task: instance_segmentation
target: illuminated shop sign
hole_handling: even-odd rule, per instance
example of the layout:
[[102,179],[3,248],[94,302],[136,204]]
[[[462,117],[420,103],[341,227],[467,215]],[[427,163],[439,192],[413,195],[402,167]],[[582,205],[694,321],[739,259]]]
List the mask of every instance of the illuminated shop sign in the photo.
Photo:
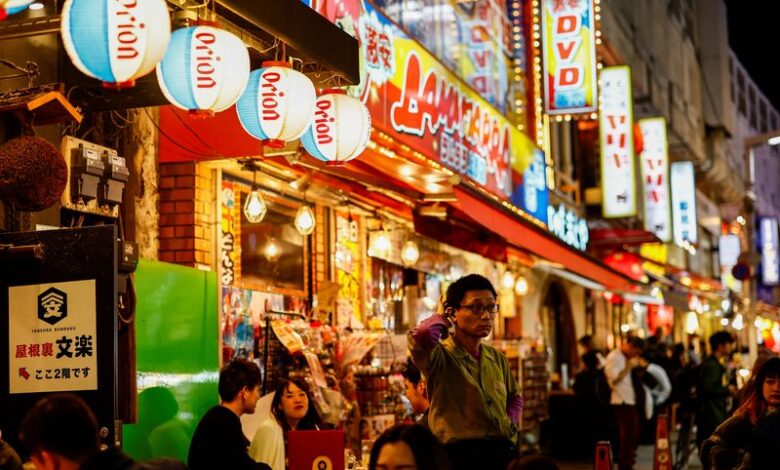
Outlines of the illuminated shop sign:
[[654,118],[642,119],[638,121],[643,141],[643,150],[640,156],[640,160],[644,201],[644,228],[653,233],[662,241],[669,242],[672,238],[672,232],[671,213],[669,195],[669,174],[668,165],[666,120],[660,117]]
[[773,286],[780,284],[780,258],[778,255],[778,228],[777,219],[773,217],[765,217],[760,219],[760,242],[762,273],[762,280],[764,285]]
[[674,242],[678,245],[683,246],[687,242],[694,244],[698,241],[695,190],[695,179],[693,163],[689,161],[683,162],[675,162],[671,164],[671,188]]
[[600,75],[600,105],[599,120],[601,155],[603,206],[603,214],[605,218],[614,218],[635,216],[637,211],[637,200],[635,182],[635,176],[631,74],[628,65],[603,68]]
[[546,182],[546,168],[544,152],[535,148],[533,160],[526,170],[522,174],[522,184],[517,186],[513,192],[512,199],[512,203],[521,208],[530,215],[547,225],[548,217],[549,191]]
[[589,232],[586,220],[578,216],[562,204],[556,208],[552,206],[548,206],[548,220],[547,222],[549,231],[567,244],[583,251],[586,250],[589,239]]
[[597,94],[595,36],[594,5],[593,0],[542,0],[543,59],[545,100],[545,110],[549,114],[588,113],[596,111],[597,105],[596,100]]

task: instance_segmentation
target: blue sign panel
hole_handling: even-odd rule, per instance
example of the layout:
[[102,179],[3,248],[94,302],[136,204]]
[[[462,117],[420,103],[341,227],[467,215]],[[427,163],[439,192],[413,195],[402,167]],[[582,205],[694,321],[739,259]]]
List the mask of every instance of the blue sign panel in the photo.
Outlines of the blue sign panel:
[[512,196],[512,203],[520,208],[527,213],[545,224],[548,224],[548,215],[549,193],[546,182],[546,170],[544,154],[541,150],[534,149],[533,159],[530,165],[523,173],[523,184],[515,186]]

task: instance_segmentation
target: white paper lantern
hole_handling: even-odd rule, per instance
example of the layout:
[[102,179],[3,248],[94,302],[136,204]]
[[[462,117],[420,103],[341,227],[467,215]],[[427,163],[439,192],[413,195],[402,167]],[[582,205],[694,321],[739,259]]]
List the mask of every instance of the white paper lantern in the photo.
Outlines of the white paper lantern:
[[29,6],[35,0],[0,0],[0,20],[4,19],[8,16],[18,13],[28,8]]
[[252,136],[263,141],[266,146],[283,148],[285,142],[299,139],[309,127],[313,117],[316,92],[312,83],[305,75],[293,69],[286,62],[265,62],[262,68],[251,72],[248,85],[236,105],[238,116],[242,126]]
[[249,77],[250,65],[248,52],[244,43],[236,36],[226,31],[207,25],[198,25],[177,30],[173,32],[170,43],[163,59],[157,66],[157,78],[163,93],[170,102],[177,107],[198,113],[203,112],[211,114],[225,110],[234,104],[245,90]]
[[330,165],[342,165],[360,155],[369,142],[371,130],[371,119],[367,108],[361,101],[348,95],[342,90],[328,90],[318,98],[315,107],[315,114],[310,129],[300,138],[304,147],[313,157],[326,162]]
[[170,19],[165,0],[66,0],[62,10],[61,33],[66,52],[75,66],[85,74],[103,81],[106,87],[121,88],[132,87],[136,79],[152,71],[164,56],[170,37]]

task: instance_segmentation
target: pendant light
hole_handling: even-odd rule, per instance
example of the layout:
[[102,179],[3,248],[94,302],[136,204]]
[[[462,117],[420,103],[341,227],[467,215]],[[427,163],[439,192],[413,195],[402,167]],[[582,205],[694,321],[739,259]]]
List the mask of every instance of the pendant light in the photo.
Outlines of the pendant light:
[[302,235],[306,236],[312,233],[316,224],[316,220],[311,207],[307,203],[304,195],[304,202],[298,210],[295,217],[294,224],[297,231]]
[[515,285],[515,293],[520,296],[523,296],[527,294],[529,289],[529,285],[527,279],[522,275],[518,275]]
[[253,172],[253,180],[252,189],[246,200],[243,208],[244,214],[248,222],[254,224],[261,223],[267,212],[267,205],[259,191],[256,184],[256,172]]
[[417,243],[413,240],[408,240],[402,249],[401,253],[401,257],[402,261],[407,268],[413,265],[418,261],[420,254],[419,249]]

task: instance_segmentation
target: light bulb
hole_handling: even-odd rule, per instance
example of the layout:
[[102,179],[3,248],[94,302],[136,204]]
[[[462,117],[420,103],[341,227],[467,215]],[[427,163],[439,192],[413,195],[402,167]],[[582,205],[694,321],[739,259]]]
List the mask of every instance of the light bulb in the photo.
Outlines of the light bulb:
[[316,224],[315,216],[311,208],[308,204],[303,204],[297,212],[294,223],[296,230],[302,235],[308,235],[312,233]]
[[743,329],[744,327],[744,322],[743,317],[741,314],[737,314],[732,323],[732,327],[738,331]]
[[267,212],[267,206],[261,194],[255,189],[249,193],[244,205],[244,214],[249,223],[261,223]]
[[281,252],[281,248],[277,243],[275,239],[270,239],[267,243],[264,249],[264,253],[266,257],[270,260],[275,260],[279,256]]
[[391,242],[387,232],[383,230],[374,234],[372,238],[369,250],[371,256],[382,258],[387,258],[390,252],[391,246]]
[[404,264],[404,265],[408,267],[415,264],[419,258],[420,253],[417,244],[412,240],[408,240],[404,246],[401,253],[401,258]]
[[514,287],[515,285],[515,278],[512,272],[510,271],[505,271],[502,277],[502,286],[506,289],[510,289]]
[[515,285],[515,293],[518,295],[523,296],[527,294],[529,289],[529,285],[527,279],[522,275],[517,278]]

